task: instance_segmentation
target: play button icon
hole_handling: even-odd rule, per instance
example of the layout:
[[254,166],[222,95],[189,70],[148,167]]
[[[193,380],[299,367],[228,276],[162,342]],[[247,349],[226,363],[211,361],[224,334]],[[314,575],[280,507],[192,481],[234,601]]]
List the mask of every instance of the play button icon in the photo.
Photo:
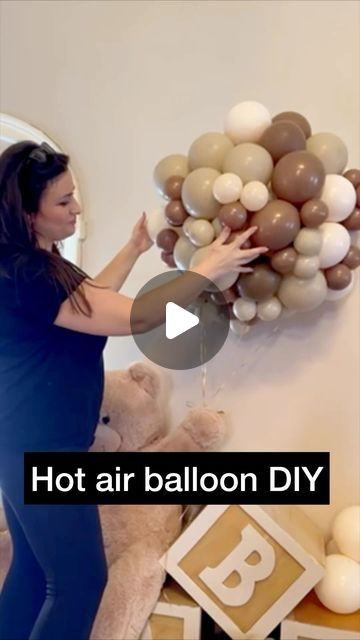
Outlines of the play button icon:
[[172,339],[191,329],[199,324],[199,319],[197,316],[176,304],[172,302],[166,303],[166,338]]
[[[172,270],[150,279],[136,296],[132,305],[131,318],[132,336],[138,347],[146,357],[162,367],[180,370],[189,369],[200,366],[213,358],[223,345],[228,335],[230,319],[229,308],[220,290],[216,288],[213,282],[195,272]],[[146,322],[146,319],[154,317],[154,309],[161,324],[145,332],[139,333],[137,328],[139,318]],[[203,292],[186,307],[180,304],[189,287]],[[192,288],[193,279],[197,280]]]

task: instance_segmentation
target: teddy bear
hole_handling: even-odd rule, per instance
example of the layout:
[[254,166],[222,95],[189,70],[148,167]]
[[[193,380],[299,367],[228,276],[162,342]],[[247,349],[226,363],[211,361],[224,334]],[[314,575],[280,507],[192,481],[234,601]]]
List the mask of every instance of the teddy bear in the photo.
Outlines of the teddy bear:
[[[99,510],[108,569],[108,581],[92,629],[90,640],[138,640],[158,599],[166,574],[159,560],[179,535],[185,525],[188,508],[181,505],[99,505]],[[135,362],[125,370],[106,371],[103,401],[100,412],[100,420],[89,452],[104,451],[214,451],[220,448],[226,433],[225,417],[223,413],[204,407],[190,409],[177,427],[169,431],[169,419],[162,398],[163,383],[159,370],[146,362]],[[6,530],[0,533],[0,589],[11,557],[9,534]]]

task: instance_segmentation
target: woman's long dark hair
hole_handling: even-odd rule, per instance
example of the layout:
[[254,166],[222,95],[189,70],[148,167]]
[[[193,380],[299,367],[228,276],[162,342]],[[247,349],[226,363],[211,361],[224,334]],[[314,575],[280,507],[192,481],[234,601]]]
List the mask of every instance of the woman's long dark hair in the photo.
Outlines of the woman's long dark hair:
[[[85,277],[90,278],[84,271],[61,256],[59,249],[54,242],[51,252],[41,248],[38,243],[31,222],[31,215],[38,211],[41,196],[50,182],[68,169],[69,156],[56,152],[45,145],[50,152],[43,151],[42,146],[30,141],[22,141],[9,146],[0,156],[0,247],[6,245],[21,255],[32,253],[41,254],[46,257],[47,273],[48,277],[55,280],[64,288],[68,295],[73,309],[86,315],[91,316],[91,307],[86,297],[81,283]],[[36,158],[36,153],[40,153],[40,162]],[[33,154],[36,149],[40,150]]]

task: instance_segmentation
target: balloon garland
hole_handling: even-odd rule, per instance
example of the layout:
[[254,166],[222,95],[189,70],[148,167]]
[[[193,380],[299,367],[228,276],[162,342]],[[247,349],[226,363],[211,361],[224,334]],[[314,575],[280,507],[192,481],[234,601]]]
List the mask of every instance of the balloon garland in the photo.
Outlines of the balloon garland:
[[[336,301],[347,295],[354,286],[355,270],[360,264],[360,248],[353,243],[352,234],[360,229],[360,169],[345,169],[348,161],[347,148],[342,140],[332,133],[312,133],[310,124],[304,116],[295,112],[283,112],[272,118],[267,108],[258,102],[248,101],[235,105],[226,116],[224,133],[212,132],[203,134],[192,143],[187,155],[177,154],[166,156],[154,167],[155,186],[167,204],[150,214],[148,221],[149,234],[161,250],[161,258],[168,267],[183,270],[193,267],[205,258],[210,245],[226,224],[232,232],[227,242],[250,226],[258,226],[257,230],[245,246],[267,245],[269,251],[251,264],[253,272],[244,274],[233,271],[215,280],[215,284],[221,291],[232,313],[231,329],[240,335],[244,327],[255,322],[276,320],[286,311],[305,312],[319,307],[325,300]],[[213,302],[225,302],[212,291]]]

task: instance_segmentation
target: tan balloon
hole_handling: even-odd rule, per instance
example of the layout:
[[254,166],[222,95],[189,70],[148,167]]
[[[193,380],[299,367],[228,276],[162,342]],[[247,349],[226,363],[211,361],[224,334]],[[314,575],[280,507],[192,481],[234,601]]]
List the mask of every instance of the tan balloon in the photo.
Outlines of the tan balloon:
[[303,255],[308,256],[313,256],[319,254],[322,246],[322,236],[321,232],[316,229],[306,228],[301,228],[294,241],[294,246],[297,252]]
[[342,175],[351,182],[355,188],[356,189],[360,184],[360,170],[358,169],[349,169]]
[[258,303],[257,308],[257,315],[259,319],[266,322],[275,320],[280,316],[282,309],[281,303],[277,297],[273,297],[268,300],[263,302]]
[[325,277],[321,271],[318,271],[314,277],[309,279],[300,279],[293,275],[288,275],[284,276],[277,294],[283,305],[289,309],[297,311],[310,311],[320,306],[325,299],[327,294],[327,285]]
[[164,185],[164,189],[163,189],[165,196],[172,200],[181,200],[181,191],[184,180],[184,178],[180,176],[172,176],[166,180]]
[[345,289],[350,283],[352,278],[350,269],[344,264],[339,264],[325,270],[325,276],[329,289],[340,290]]
[[324,166],[326,174],[341,174],[347,164],[348,156],[348,151],[343,141],[337,136],[331,133],[317,133],[308,138],[306,145],[307,150],[315,155],[320,159]]
[[[238,271],[231,271],[223,275],[213,279],[214,285],[210,284],[205,290],[215,292],[218,290],[222,291],[232,286],[236,281],[239,275]],[[209,246],[207,246],[196,250],[191,259],[190,268],[198,266],[202,261],[206,259],[208,255],[210,250],[211,250]]]
[[306,149],[306,141],[305,136],[301,128],[295,123],[288,121],[280,121],[274,123],[264,131],[258,143],[265,148],[270,154],[275,162],[288,153],[293,151]]
[[223,227],[218,217],[217,217],[212,220],[212,225],[214,229],[216,237],[218,237],[219,236],[221,232]]
[[244,184],[253,181],[258,181],[266,184],[269,182],[273,168],[273,160],[267,150],[257,144],[251,143],[241,143],[228,152],[225,158],[223,168],[223,172],[233,173],[239,176]]
[[221,206],[213,196],[213,185],[217,177],[221,174],[213,168],[198,168],[191,172],[185,179],[182,189],[182,200],[185,207],[189,214],[195,217],[211,220],[217,216]]
[[293,151],[282,157],[276,164],[272,177],[272,191],[280,198],[295,204],[301,204],[310,199],[317,198],[321,192],[325,181],[325,170],[323,165],[317,156],[307,151]]
[[281,281],[280,275],[274,271],[266,264],[259,264],[254,266],[252,273],[240,275],[237,284],[239,295],[244,298],[254,300],[260,302],[264,301],[272,297],[276,292]]
[[288,247],[277,252],[272,256],[271,261],[271,267],[280,274],[284,274],[292,272],[295,266],[297,259],[298,255],[292,247]]
[[281,121],[289,121],[294,123],[301,128],[306,138],[311,137],[311,127],[308,121],[303,115],[296,112],[290,111],[282,112],[276,115],[273,119],[273,123]]
[[159,192],[163,197],[168,198],[165,192],[165,182],[171,177],[176,176],[185,178],[189,174],[188,160],[187,156],[180,154],[173,154],[165,157],[157,164],[154,170],[153,177],[156,187]]
[[213,227],[211,223],[207,220],[203,219],[196,219],[190,227],[188,236],[191,242],[196,246],[200,247],[208,245],[212,242],[215,236],[215,232]]
[[360,230],[360,209],[359,207],[355,207],[355,208],[352,212],[349,217],[342,221],[342,225],[347,229],[350,231],[356,231]]
[[301,220],[303,224],[307,227],[317,227],[321,224],[327,220],[329,211],[328,207],[325,202],[317,199],[311,199],[304,203],[301,208],[300,215]]
[[191,259],[197,249],[190,241],[187,237],[180,237],[177,241],[174,247],[173,254],[174,259],[175,263],[179,270],[185,270],[189,269]]
[[285,201],[277,199],[271,201],[262,209],[254,213],[251,218],[251,225],[256,226],[258,229],[252,237],[253,244],[260,246],[266,246],[272,250],[278,250],[284,248],[293,242],[300,229],[300,220],[298,211],[293,205]]
[[360,248],[354,245],[351,245],[349,250],[347,254],[343,260],[343,264],[345,264],[350,269],[354,269],[360,266]]
[[320,261],[318,256],[299,255],[296,261],[293,272],[296,277],[306,279],[314,277],[319,269],[320,265]]
[[189,161],[189,167],[191,171],[198,168],[209,167],[221,171],[226,154],[234,147],[233,143],[225,134],[217,132],[208,132],[197,138],[192,144],[188,153]]

